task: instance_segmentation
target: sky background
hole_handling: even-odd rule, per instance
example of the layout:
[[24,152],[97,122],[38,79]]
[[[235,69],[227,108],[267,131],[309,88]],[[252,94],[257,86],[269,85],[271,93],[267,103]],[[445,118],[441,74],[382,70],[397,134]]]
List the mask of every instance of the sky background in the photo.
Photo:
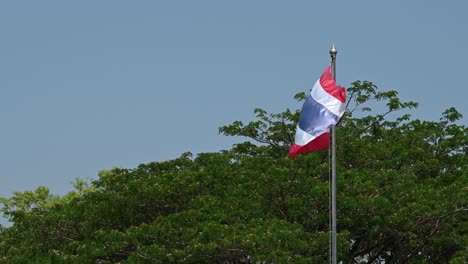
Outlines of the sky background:
[[371,80],[382,90],[397,90],[401,99],[420,102],[419,108],[412,112],[414,117],[427,120],[438,120],[442,111],[454,105],[465,117],[460,123],[466,125],[468,90],[466,82],[468,55],[468,1],[274,1],[270,0],[246,1],[51,1],[0,1],[0,197],[10,197],[14,191],[33,190],[39,186],[47,186],[56,194],[62,195],[73,189],[71,183],[76,177],[95,180],[98,171],[118,167],[134,168],[141,163],[174,159],[184,152],[212,152],[230,148],[232,144],[244,140],[218,135],[218,128],[236,120],[249,121],[254,119],[253,109],[259,107],[271,112],[300,108],[302,104],[292,99],[295,93],[309,90],[328,64],[330,47],[334,42],[337,48],[337,82],[346,87],[356,80]]

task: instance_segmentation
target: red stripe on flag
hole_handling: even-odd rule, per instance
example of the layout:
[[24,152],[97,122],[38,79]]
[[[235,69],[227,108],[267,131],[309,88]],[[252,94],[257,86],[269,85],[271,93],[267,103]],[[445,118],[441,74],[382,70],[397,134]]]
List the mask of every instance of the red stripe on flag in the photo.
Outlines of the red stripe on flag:
[[346,90],[336,84],[331,73],[331,68],[329,65],[321,76],[320,79],[320,83],[322,87],[326,92],[334,97],[343,103],[345,103],[346,99]]
[[297,155],[298,155],[306,152],[319,150],[329,148],[330,140],[330,135],[328,132],[319,136],[307,144],[303,146],[301,146],[294,144],[293,145],[290,149],[289,154],[294,160]]

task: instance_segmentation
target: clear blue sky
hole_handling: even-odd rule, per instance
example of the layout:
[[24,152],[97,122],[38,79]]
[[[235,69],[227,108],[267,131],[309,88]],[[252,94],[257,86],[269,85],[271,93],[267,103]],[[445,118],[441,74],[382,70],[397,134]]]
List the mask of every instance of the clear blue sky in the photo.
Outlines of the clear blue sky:
[[72,189],[70,182],[76,177],[94,179],[98,171],[116,166],[133,168],[142,163],[172,159],[187,151],[195,153],[226,149],[239,140],[218,135],[218,127],[236,120],[253,120],[252,110],[257,106],[273,112],[301,107],[292,97],[295,93],[308,90],[329,63],[329,47],[334,42],[338,50],[337,78],[344,87],[356,80],[370,80],[384,90],[397,90],[402,99],[418,101],[421,105],[412,116],[436,121],[444,109],[454,106],[467,117],[468,88],[465,81],[468,59],[468,1],[217,1],[1,1],[0,9],[0,196],[9,197],[13,191],[31,190],[41,185],[48,186],[54,193],[64,194]]

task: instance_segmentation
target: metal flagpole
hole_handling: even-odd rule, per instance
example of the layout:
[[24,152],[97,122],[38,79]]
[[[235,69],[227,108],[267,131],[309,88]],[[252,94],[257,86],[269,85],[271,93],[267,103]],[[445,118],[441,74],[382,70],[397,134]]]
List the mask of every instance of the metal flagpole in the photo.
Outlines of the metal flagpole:
[[[335,126],[332,126],[331,131],[331,180],[330,184],[331,194],[331,227],[332,231],[331,236],[331,264],[337,264],[337,249],[336,232],[337,234],[336,227],[336,163],[335,165],[336,159],[336,145],[335,130]],[[331,62],[331,71],[333,78],[336,83],[336,57],[337,51],[333,43],[333,45],[330,50]]]

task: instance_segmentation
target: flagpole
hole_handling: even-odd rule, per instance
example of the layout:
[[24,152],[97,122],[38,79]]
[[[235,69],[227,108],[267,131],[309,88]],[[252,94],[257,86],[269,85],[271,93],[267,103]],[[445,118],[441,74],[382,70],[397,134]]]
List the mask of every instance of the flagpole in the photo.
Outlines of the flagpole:
[[[331,194],[331,230],[332,228],[331,237],[331,264],[337,264],[337,244],[336,237],[337,233],[336,228],[336,143],[335,130],[335,126],[331,126],[331,180],[330,184]],[[336,57],[337,51],[333,43],[333,45],[330,50],[331,62],[331,71],[333,78],[336,83]]]

